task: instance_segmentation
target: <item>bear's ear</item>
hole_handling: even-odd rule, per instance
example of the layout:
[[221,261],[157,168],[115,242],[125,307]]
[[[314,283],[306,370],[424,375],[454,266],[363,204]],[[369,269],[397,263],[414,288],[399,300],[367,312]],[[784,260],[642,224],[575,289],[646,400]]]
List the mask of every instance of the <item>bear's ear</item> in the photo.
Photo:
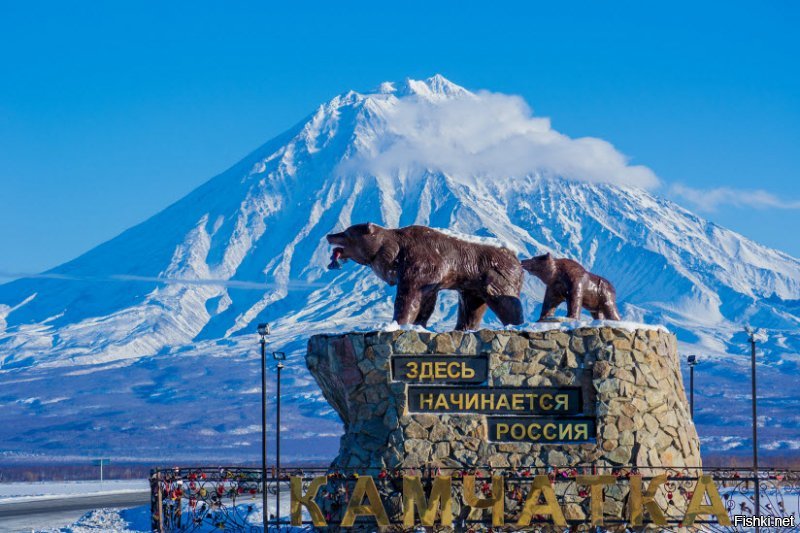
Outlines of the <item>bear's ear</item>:
[[378,230],[379,226],[370,222],[369,221],[366,225],[367,230],[366,233],[369,234],[373,234]]

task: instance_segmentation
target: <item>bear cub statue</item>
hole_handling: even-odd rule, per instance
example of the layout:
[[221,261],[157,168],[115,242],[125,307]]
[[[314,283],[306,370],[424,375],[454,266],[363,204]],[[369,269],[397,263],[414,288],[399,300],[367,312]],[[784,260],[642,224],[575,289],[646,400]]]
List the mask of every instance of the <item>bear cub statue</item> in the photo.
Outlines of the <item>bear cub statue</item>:
[[523,281],[522,267],[514,253],[505,248],[464,241],[424,226],[412,226],[396,229],[388,229],[372,223],[352,225],[343,232],[326,235],[328,242],[334,246],[329,269],[340,268],[343,260],[351,259],[359,264],[369,266],[377,276],[392,286],[397,286],[394,308],[394,319],[399,325],[412,324],[425,327],[435,309],[439,290],[455,290],[460,294],[456,330],[477,330],[488,306],[505,325],[523,323],[523,312],[519,296]]
[[607,279],[589,272],[575,261],[568,259],[555,259],[549,253],[521,261],[526,271],[540,279],[547,286],[539,321],[543,321],[553,316],[558,306],[566,300],[568,308],[568,317],[576,320],[580,318],[582,308],[588,310],[594,319],[621,320],[616,304],[616,295],[614,287]]

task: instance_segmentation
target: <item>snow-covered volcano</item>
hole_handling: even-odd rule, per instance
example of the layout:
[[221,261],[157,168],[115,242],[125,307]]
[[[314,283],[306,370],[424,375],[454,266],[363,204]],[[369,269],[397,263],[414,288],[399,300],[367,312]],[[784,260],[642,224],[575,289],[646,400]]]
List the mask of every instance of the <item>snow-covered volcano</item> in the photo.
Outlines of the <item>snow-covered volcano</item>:
[[[391,320],[393,291],[365,269],[351,263],[338,272],[325,270],[331,252],[325,234],[367,220],[391,227],[420,224],[497,240],[526,257],[548,251],[577,260],[615,283],[624,319],[664,324],[677,333],[687,353],[698,353],[707,362],[698,369],[698,422],[708,450],[743,446],[737,435],[747,435],[745,323],[768,329],[763,379],[783,379],[789,386],[780,391],[763,386],[764,425],[778,449],[800,447],[800,419],[796,417],[800,331],[800,261],[718,226],[646,191],[659,182],[647,168],[631,166],[610,145],[597,139],[571,139],[552,130],[547,120],[531,117],[519,99],[486,93],[472,93],[438,76],[426,80],[384,84],[373,93],[348,92],[319,107],[315,113],[158,214],[74,260],[44,274],[0,285],[0,441],[5,452],[80,455],[96,451],[137,457],[258,456],[258,345],[254,330],[257,322],[271,322],[270,349],[289,353],[287,431],[290,456],[329,456],[336,442],[338,422],[303,366],[301,355],[310,333],[367,328]],[[544,287],[528,276],[524,292],[526,315],[534,321]],[[454,296],[441,298],[432,329],[446,329],[454,325]]]

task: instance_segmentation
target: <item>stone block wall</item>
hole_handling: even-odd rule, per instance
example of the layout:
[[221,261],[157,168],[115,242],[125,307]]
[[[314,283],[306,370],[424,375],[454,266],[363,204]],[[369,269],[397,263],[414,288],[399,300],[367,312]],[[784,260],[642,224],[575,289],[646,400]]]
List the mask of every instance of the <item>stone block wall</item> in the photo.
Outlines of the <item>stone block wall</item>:
[[[698,436],[690,417],[679,365],[676,340],[672,334],[659,330],[603,327],[539,332],[481,330],[477,332],[420,333],[413,331],[351,333],[340,335],[316,335],[309,340],[306,362],[327,400],[341,416],[345,432],[333,467],[367,470],[384,468],[434,466],[464,468],[491,466],[501,468],[538,467],[564,467],[580,465],[658,467],[701,466]],[[489,367],[488,387],[581,386],[584,400],[584,415],[595,417],[597,433],[594,442],[578,444],[542,444],[489,441],[486,416],[477,414],[409,414],[405,383],[392,381],[389,361],[394,354],[488,355]]]

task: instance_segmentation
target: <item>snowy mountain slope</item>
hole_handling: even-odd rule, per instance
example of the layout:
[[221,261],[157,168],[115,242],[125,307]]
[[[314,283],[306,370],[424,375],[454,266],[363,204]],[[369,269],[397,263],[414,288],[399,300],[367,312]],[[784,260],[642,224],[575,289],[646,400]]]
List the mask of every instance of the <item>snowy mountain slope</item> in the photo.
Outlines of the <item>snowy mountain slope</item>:
[[[744,323],[770,329],[765,369],[794,383],[800,350],[800,261],[707,221],[628,182],[653,184],[646,171],[616,160],[618,154],[600,140],[567,139],[537,118],[519,119],[517,105],[490,94],[471,93],[438,76],[428,80],[385,83],[375,93],[348,92],[321,106],[305,120],[152,218],[74,260],[37,277],[17,280],[0,287],[0,421],[23,425],[24,432],[0,440],[13,452],[77,453],[87,431],[97,445],[116,448],[137,441],[150,457],[165,452],[152,444],[168,429],[193,430],[190,441],[209,450],[222,437],[257,423],[252,387],[257,385],[255,323],[272,323],[271,349],[288,351],[296,363],[288,372],[292,429],[315,427],[324,434],[336,434],[336,421],[300,362],[305,341],[310,333],[361,328],[390,321],[393,291],[362,267],[348,263],[342,271],[326,271],[330,250],[323,236],[332,231],[366,219],[389,227],[424,224],[470,235],[496,238],[525,257],[547,251],[576,259],[615,282],[625,318],[666,325],[678,333],[685,349],[703,354],[720,374],[744,372],[744,345]],[[535,319],[543,292],[541,284],[528,276],[524,293],[527,317]],[[432,328],[445,330],[454,324],[453,295],[441,299]],[[209,413],[195,408],[198,401],[222,422],[199,434]],[[500,110],[495,119],[468,119],[486,105]],[[725,419],[708,417],[709,430],[725,426]],[[800,431],[789,429],[782,438],[800,443]],[[523,157],[504,150],[524,142]],[[253,447],[252,439],[241,439],[243,454]],[[607,176],[628,176],[622,183]]]

